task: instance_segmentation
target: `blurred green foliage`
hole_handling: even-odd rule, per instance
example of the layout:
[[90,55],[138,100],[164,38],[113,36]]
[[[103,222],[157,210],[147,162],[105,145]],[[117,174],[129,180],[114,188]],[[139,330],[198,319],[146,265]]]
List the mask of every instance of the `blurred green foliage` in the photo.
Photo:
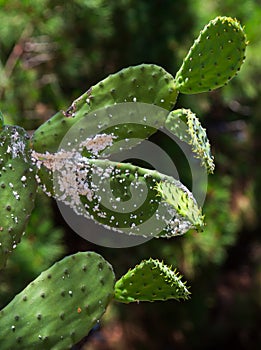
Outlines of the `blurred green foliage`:
[[[210,177],[207,197],[204,206],[207,226],[203,233],[190,232],[184,236],[169,240],[153,240],[141,246],[120,251],[92,246],[80,238],[67,227],[61,228],[61,220],[55,222],[57,214],[53,209],[53,202],[40,195],[22,244],[18,246],[6,270],[0,277],[0,305],[4,304],[40,272],[66,251],[62,241],[67,244],[66,253],[91,248],[103,254],[113,265],[119,275],[142,259],[152,257],[161,259],[179,268],[192,285],[192,299],[186,304],[142,304],[135,306],[115,305],[125,343],[117,349],[199,349],[217,349],[228,345],[242,349],[260,349],[261,339],[259,332],[261,301],[261,251],[259,203],[261,170],[258,164],[260,157],[261,36],[260,30],[261,16],[261,5],[259,0],[209,0],[186,0],[182,2],[170,0],[139,1],[129,0],[75,0],[68,2],[56,0],[0,0],[0,107],[8,122],[20,125],[29,130],[34,129],[58,110],[67,108],[71,101],[107,75],[129,65],[152,62],[160,65],[174,74],[199,30],[211,19],[220,14],[238,18],[245,27],[249,42],[246,61],[239,75],[224,88],[211,93],[192,96],[179,96],[177,107],[191,108],[202,119],[210,137],[216,162],[215,175]],[[159,137],[154,139],[162,146],[166,141]],[[128,333],[133,324],[139,327]],[[179,155],[176,164],[183,164]],[[110,343],[110,338],[105,336],[105,341]]]

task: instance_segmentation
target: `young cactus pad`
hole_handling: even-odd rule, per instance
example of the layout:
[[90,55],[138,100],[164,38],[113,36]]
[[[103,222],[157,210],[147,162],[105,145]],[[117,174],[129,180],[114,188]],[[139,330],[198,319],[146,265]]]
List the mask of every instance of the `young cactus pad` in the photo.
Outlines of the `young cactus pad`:
[[228,82],[239,70],[245,58],[245,51],[247,43],[245,34],[238,21],[229,17],[218,17],[209,22],[201,32],[186,56],[180,69],[175,76],[176,87],[181,93],[188,94],[198,93],[212,90],[222,86]]
[[213,173],[215,165],[214,164],[213,157],[211,154],[210,144],[207,136],[206,131],[202,126],[199,120],[194,113],[187,109],[178,109],[171,112],[168,116],[165,125],[165,127],[175,135],[182,141],[186,142],[192,146],[192,150],[195,154],[195,156],[201,160],[201,164],[205,167],[208,173]]
[[161,262],[153,259],[143,261],[133,269],[130,270],[115,283],[115,293],[114,297],[117,301],[125,303],[144,301],[154,301],[172,299],[180,300],[181,299],[185,300],[189,298],[190,293],[185,283],[181,281],[181,276],[174,270],[165,265]]
[[20,241],[22,235],[26,226],[29,217],[34,206],[34,200],[36,192],[35,170],[31,161],[31,153],[29,145],[29,138],[24,129],[16,126],[4,126],[0,132],[0,210],[1,214],[0,219],[0,269],[5,266],[6,261],[9,255]]
[[[113,114],[111,120],[104,114],[97,119],[93,112],[116,104],[130,102],[139,102],[158,106],[169,111],[174,107],[178,93],[175,89],[174,78],[161,67],[151,64],[143,64],[137,66],[126,68],[117,73],[111,75],[92,87],[85,93],[72,103],[68,110],[59,112],[37,129],[33,136],[33,147],[36,151],[41,153],[57,151],[61,141],[71,127],[81,120],[86,119],[90,128],[110,128],[108,132],[112,133],[111,125],[120,124],[121,128],[124,124],[124,112],[120,115],[117,114],[116,119]],[[141,124],[141,130],[137,124],[135,133],[146,138],[157,130],[153,129],[149,132]],[[158,120],[156,128],[164,124],[164,120],[162,121]],[[124,137],[130,136],[127,132]],[[153,115],[148,116],[153,118]]]
[[99,255],[93,252],[81,252],[65,258],[52,266],[31,283],[19,294],[0,312],[1,350],[17,349],[22,350],[34,349],[51,350],[62,350],[69,349],[86,335],[99,320],[105,311],[113,295],[114,285],[114,274],[110,265]]
[[[183,234],[191,228],[201,228],[203,221],[201,210],[198,206],[193,196],[186,187],[172,177],[164,175],[156,171],[149,170],[126,163],[113,162],[105,159],[89,159],[78,153],[59,152],[55,154],[33,154],[38,167],[46,167],[54,176],[54,197],[58,200],[71,207],[77,214],[86,216],[105,226],[117,231],[149,237],[171,236]],[[172,201],[164,200],[171,195]],[[166,187],[168,193],[164,193]],[[192,209],[192,213],[187,212]],[[161,183],[165,184],[159,187]]]

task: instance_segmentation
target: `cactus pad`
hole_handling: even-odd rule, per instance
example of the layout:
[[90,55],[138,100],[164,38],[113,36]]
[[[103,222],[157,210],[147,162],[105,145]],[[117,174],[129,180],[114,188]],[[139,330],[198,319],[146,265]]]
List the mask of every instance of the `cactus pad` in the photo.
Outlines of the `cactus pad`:
[[4,126],[0,134],[0,223],[0,268],[4,267],[8,256],[20,241],[29,217],[34,205],[34,200],[36,192],[35,170],[31,161],[31,153],[29,145],[29,138],[24,129],[16,126]]
[[215,89],[220,87],[227,83],[230,79],[236,75],[245,59],[245,51],[247,43],[245,34],[238,21],[229,17],[218,17],[209,22],[203,29],[186,56],[180,69],[175,76],[176,86],[181,93],[188,94],[198,93]]
[[44,272],[30,284],[7,305],[0,313],[0,323],[1,335],[4,340],[1,345],[1,350],[18,349],[25,349],[62,350],[69,349],[86,335],[102,316],[113,295],[114,281],[114,274],[110,265],[99,255],[93,252],[81,252],[63,259]]
[[181,276],[174,270],[165,265],[161,262],[153,259],[143,261],[133,269],[130,270],[115,283],[115,300],[126,303],[141,301],[152,301],[172,299],[180,300],[181,299],[185,300],[189,298],[190,293],[185,283],[181,281]]
[[192,146],[192,150],[195,154],[196,158],[200,158],[202,166],[204,166],[209,173],[213,173],[215,165],[214,164],[213,157],[211,154],[210,145],[209,141],[207,137],[206,130],[202,127],[200,122],[194,113],[187,109],[178,109],[171,112],[168,116],[165,125],[165,127],[169,130],[181,140],[191,145]]
[[[168,237],[184,233],[191,228],[200,228],[203,224],[203,218],[194,198],[187,188],[173,178],[154,171],[142,168],[126,163],[119,163],[101,159],[89,159],[78,153],[60,153],[45,155],[34,153],[38,168],[45,167],[54,174],[54,188],[55,198],[70,206],[77,214],[86,216],[105,226],[117,231],[149,237],[167,236]],[[193,213],[187,213],[193,209]]]
[[[59,145],[63,138],[73,125],[87,117],[89,128],[106,127],[110,128],[108,132],[112,134],[111,124],[124,124],[124,110],[121,116],[117,116],[118,120],[112,117],[110,122],[109,118],[97,118],[93,112],[119,103],[134,102],[139,102],[158,106],[167,110],[171,110],[175,104],[178,93],[175,89],[174,78],[161,67],[154,65],[143,64],[137,66],[126,68],[117,73],[111,75],[92,87],[85,93],[72,103],[72,105],[66,111],[62,111],[58,113],[37,129],[33,136],[33,146],[36,151],[41,153],[57,151]],[[145,131],[142,124],[140,129],[136,127],[137,134],[142,134],[144,139],[157,130],[153,129],[148,134],[148,130]],[[129,137],[127,131],[124,137]]]

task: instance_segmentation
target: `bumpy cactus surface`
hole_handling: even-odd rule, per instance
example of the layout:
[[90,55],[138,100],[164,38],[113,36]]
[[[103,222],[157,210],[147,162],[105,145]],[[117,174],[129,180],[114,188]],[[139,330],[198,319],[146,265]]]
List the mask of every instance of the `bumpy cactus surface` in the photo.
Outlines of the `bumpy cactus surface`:
[[245,34],[239,22],[229,17],[218,17],[209,22],[201,32],[186,56],[180,69],[175,76],[176,86],[179,91],[186,94],[198,93],[215,89],[224,85],[238,72],[245,58],[245,51],[247,43]]
[[[171,110],[174,107],[178,93],[175,89],[174,78],[162,68],[156,65],[141,64],[137,66],[126,68],[117,73],[111,75],[106,78],[94,86],[73,102],[71,106],[65,111],[61,111],[45,123],[34,133],[33,140],[33,147],[38,152],[53,152],[57,151],[58,147],[64,136],[73,125],[85,118],[87,118],[89,128],[96,131],[100,128],[108,128],[108,134],[114,132],[115,136],[122,134],[122,128],[124,132],[124,120],[123,115],[110,118],[109,111],[107,116],[103,114],[97,121],[97,117],[93,111],[120,103],[133,102],[139,102],[156,105],[167,110]],[[153,130],[144,129],[143,125],[136,124],[134,132],[141,137],[146,138],[157,130]],[[155,119],[155,127],[157,128],[164,124],[162,120]],[[120,129],[110,128],[111,123],[116,124],[120,124]],[[128,133],[124,133],[124,138],[130,137],[131,133],[128,127]],[[152,121],[155,116],[151,115]]]
[[110,265],[99,255],[93,252],[81,252],[65,258],[52,266],[32,282],[5,307],[0,313],[0,346],[2,350],[23,349],[63,350],[68,349],[86,335],[102,316],[112,298],[114,289],[114,274]]
[[190,293],[185,283],[181,281],[181,276],[174,270],[173,270],[159,261],[154,259],[150,259],[142,261],[142,262],[134,268],[130,270],[115,283],[115,300],[126,303],[138,301],[152,301],[172,299],[180,300],[181,299],[188,299]]
[[169,130],[181,140],[191,145],[192,150],[195,154],[196,158],[200,158],[202,166],[204,166],[209,173],[213,173],[215,167],[213,157],[211,154],[210,144],[206,134],[206,130],[202,127],[200,122],[196,115],[189,110],[183,108],[172,111],[168,116],[165,125],[165,127]]
[[5,266],[6,260],[15,247],[19,243],[34,205],[34,201],[36,190],[35,170],[31,160],[31,153],[28,136],[24,129],[16,126],[2,126],[0,133],[0,209],[1,213],[0,220],[0,269]]
[[[175,103],[178,93],[195,93],[213,89],[222,86],[237,73],[245,57],[246,39],[243,30],[237,21],[228,17],[217,17],[204,28],[191,48],[175,78],[174,78],[162,68],[154,65],[142,65],[128,68],[110,76],[91,88],[74,102],[66,112],[60,112],[39,128],[33,136],[33,145],[39,168],[38,179],[46,192],[69,205],[79,214],[83,214],[82,208],[93,219],[116,230],[124,230],[128,228],[129,233],[139,234],[137,227],[146,221],[155,213],[157,217],[161,216],[157,211],[159,204],[165,201],[172,210],[172,217],[164,235],[169,236],[186,232],[190,227],[203,228],[203,217],[191,193],[172,179],[159,184],[158,180],[162,181],[164,176],[124,164],[114,164],[102,159],[98,164],[94,158],[104,157],[109,153],[121,150],[124,146],[120,141],[125,141],[125,147],[131,146],[154,133],[159,128],[164,126],[181,139],[191,145],[193,151],[209,173],[214,171],[214,163],[206,133],[199,121],[191,111],[183,109],[169,113]],[[133,209],[129,215],[118,210],[125,202],[129,203],[132,197],[131,191],[138,188],[145,181],[148,191],[148,196],[139,210]],[[148,117],[152,120],[146,125],[136,120],[142,113],[137,112],[137,102],[158,106],[167,111],[158,115],[153,113]],[[108,206],[104,205],[105,198],[100,191],[108,192],[101,183],[92,181],[99,171],[102,179],[110,177],[111,195],[118,193],[119,205],[113,203],[113,196],[109,196]],[[78,178],[72,186],[53,188],[52,177],[56,176],[55,186],[59,180],[59,176],[65,173],[68,179],[76,169]],[[70,149],[59,147],[64,137],[72,126],[77,126],[70,135]],[[84,147],[73,148],[75,141],[79,142],[77,136],[82,134],[86,136],[86,130],[89,130]],[[129,104],[133,106],[133,122],[124,122]],[[114,113],[115,105],[126,104],[126,110],[122,109],[120,113]],[[64,193],[73,187],[74,195]],[[143,235],[150,235],[150,231],[141,230]],[[135,177],[136,183],[132,189],[132,181]],[[59,150],[57,154],[50,155],[49,153]],[[160,230],[157,236],[162,236]],[[77,199],[74,192],[79,194]],[[62,166],[60,162],[67,163]],[[84,140],[79,144],[84,145]]]
[[[247,43],[245,34],[238,21],[229,17],[218,17],[213,20],[203,29],[186,56],[180,69],[174,78],[161,67],[151,64],[144,64],[127,68],[109,76],[94,86],[73,102],[67,111],[61,111],[41,126],[35,133],[33,137],[34,149],[38,152],[55,152],[64,136],[73,125],[83,118],[95,111],[115,104],[129,102],[139,102],[156,105],[169,111],[174,107],[179,92],[184,93],[198,93],[215,89],[222,86],[237,74],[245,58],[245,51]],[[94,119],[91,117],[89,123],[90,128],[93,124],[102,126],[109,125],[108,121]],[[144,133],[144,138],[148,137],[148,133]],[[136,128],[135,132],[139,132]]]
[[54,173],[55,198],[70,206],[77,214],[89,217],[104,225],[120,232],[148,237],[168,237],[185,233],[191,228],[201,229],[204,225],[202,213],[190,191],[177,180],[172,177],[164,175],[158,172],[135,166],[128,163],[119,163],[101,159],[89,159],[78,154],[70,154],[61,152],[54,155],[50,154],[45,155],[34,153],[38,166],[44,166]]

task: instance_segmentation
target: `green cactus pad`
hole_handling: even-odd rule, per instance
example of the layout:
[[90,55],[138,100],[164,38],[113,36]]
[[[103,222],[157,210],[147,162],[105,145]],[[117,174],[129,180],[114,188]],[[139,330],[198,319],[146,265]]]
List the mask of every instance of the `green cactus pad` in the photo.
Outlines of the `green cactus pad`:
[[213,173],[215,167],[212,154],[211,154],[210,144],[207,136],[206,131],[202,126],[200,122],[194,113],[187,109],[178,109],[171,112],[168,116],[165,125],[165,127],[175,135],[182,141],[186,142],[192,146],[192,150],[195,154],[196,158],[200,158],[202,166],[204,166],[209,173]]
[[[156,132],[159,127],[163,126],[168,115],[168,111],[157,106],[145,103],[125,102],[127,103],[120,103],[89,113],[86,118],[82,118],[70,128],[60,143],[58,151],[73,152],[81,152],[81,154],[89,158],[106,157],[110,154],[121,151],[124,149],[130,149],[152,134]],[[38,171],[38,178],[45,191],[51,194],[53,193],[52,184],[52,174],[43,168]]]
[[110,265],[99,255],[93,252],[81,252],[63,259],[44,272],[30,284],[19,294],[0,312],[1,350],[20,349],[64,350],[69,349],[86,335],[102,316],[113,295],[114,283],[114,274]]
[[142,64],[140,65],[126,68],[118,73],[111,75],[95,86],[91,89],[90,100],[90,105],[91,109],[95,108],[99,108],[116,103],[129,102],[139,102],[158,105],[158,106],[167,110],[172,109],[176,101],[177,95],[177,91],[175,90],[174,79],[171,74],[167,73],[163,68],[153,64]]
[[181,281],[181,276],[174,270],[165,265],[161,262],[153,259],[143,261],[133,269],[130,270],[115,283],[115,293],[114,297],[116,301],[126,303],[142,301],[153,301],[173,299],[179,300],[181,299],[185,300],[189,298],[190,293],[185,283]]
[[229,17],[218,17],[209,22],[203,29],[186,56],[180,69],[175,76],[176,86],[181,93],[188,94],[199,93],[212,90],[220,87],[227,83],[230,79],[236,75],[244,61],[245,57],[245,51],[247,43],[245,34],[238,21]]
[[[69,206],[78,214],[93,219],[97,222],[116,231],[148,237],[169,237],[185,233],[191,228],[200,228],[203,224],[202,214],[193,196],[186,187],[172,177],[164,175],[156,171],[149,170],[126,163],[119,163],[101,159],[89,159],[78,153],[66,153],[60,152],[55,154],[34,154],[38,168],[45,167],[54,174],[54,188],[55,198]],[[190,209],[193,213],[187,213]]]
[[[45,153],[46,151],[51,152],[56,152],[63,138],[73,125],[86,118],[91,129],[104,128],[108,127],[108,133],[114,132],[116,135],[121,131],[125,134],[121,137],[129,138],[128,128],[124,130],[124,113],[117,115],[116,121],[112,116],[111,121],[106,117],[101,116],[99,119],[94,115],[94,111],[121,103],[132,102],[139,102],[158,106],[167,110],[171,110],[175,104],[178,92],[175,89],[174,78],[162,68],[158,66],[150,64],[143,64],[124,69],[119,72],[109,76],[94,86],[72,103],[72,105],[66,111],[62,111],[58,113],[37,129],[33,136],[33,148],[38,152]],[[139,129],[137,124],[135,131],[141,137],[146,138],[157,130],[154,129],[149,131],[144,129],[142,124]],[[110,125],[120,124],[120,129],[110,128]],[[162,126],[164,122],[159,120],[157,126]],[[153,118],[153,114],[149,117]]]
[[21,238],[34,205],[34,200],[36,192],[35,170],[31,161],[31,153],[28,136],[24,129],[16,126],[4,126],[0,134],[0,223],[0,268],[4,267],[7,259],[9,255],[20,241]]

